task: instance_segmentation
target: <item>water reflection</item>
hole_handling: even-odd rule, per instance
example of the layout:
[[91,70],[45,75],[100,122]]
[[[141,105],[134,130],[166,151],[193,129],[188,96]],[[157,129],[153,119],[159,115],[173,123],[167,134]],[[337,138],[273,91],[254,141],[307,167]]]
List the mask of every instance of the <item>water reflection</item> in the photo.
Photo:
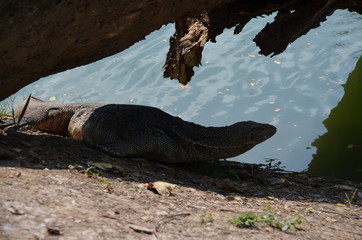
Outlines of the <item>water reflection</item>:
[[[143,41],[120,53],[97,62],[48,77],[28,86],[18,93],[18,101],[31,92],[35,96],[45,100],[55,95],[57,102],[100,102],[148,105],[160,108],[171,114],[180,116],[185,120],[208,126],[225,126],[239,121],[250,120],[276,125],[278,132],[272,138],[233,160],[252,163],[265,163],[264,157],[279,159],[288,170],[301,171],[307,168],[316,148],[310,145],[318,136],[324,134],[326,130],[322,123],[344,94],[342,86],[361,54],[362,44],[361,16],[345,11],[336,11],[321,27],[313,30],[290,45],[285,52],[272,58],[259,55],[259,50],[252,40],[267,22],[272,21],[275,15],[251,20],[239,35],[233,35],[233,30],[227,30],[217,37],[217,43],[206,43],[203,58],[202,67],[195,69],[196,73],[191,83],[191,88],[182,89],[177,87],[177,82],[163,78],[161,70],[169,47],[168,39],[175,29],[169,25],[150,35]],[[347,30],[349,34],[338,34]]]
[[343,85],[345,93],[342,99],[338,104],[331,112],[329,116],[323,123],[328,131],[323,135],[317,138],[312,145],[317,147],[317,152],[313,155],[313,159],[310,164],[307,172],[313,174],[362,181],[362,110],[361,106],[362,100],[362,56],[358,61],[354,70],[349,76],[347,82]]

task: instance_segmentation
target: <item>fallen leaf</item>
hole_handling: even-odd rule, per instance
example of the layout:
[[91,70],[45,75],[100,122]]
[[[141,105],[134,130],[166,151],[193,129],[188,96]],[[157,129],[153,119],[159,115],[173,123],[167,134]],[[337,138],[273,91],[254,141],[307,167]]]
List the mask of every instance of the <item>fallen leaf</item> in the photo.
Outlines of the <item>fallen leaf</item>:
[[157,182],[149,183],[147,185],[147,189],[155,189],[157,192],[158,193],[163,196],[170,196],[171,193],[174,187],[174,185],[169,183],[160,181],[155,181]]
[[336,222],[336,220],[329,217],[326,217],[325,220],[329,222]]

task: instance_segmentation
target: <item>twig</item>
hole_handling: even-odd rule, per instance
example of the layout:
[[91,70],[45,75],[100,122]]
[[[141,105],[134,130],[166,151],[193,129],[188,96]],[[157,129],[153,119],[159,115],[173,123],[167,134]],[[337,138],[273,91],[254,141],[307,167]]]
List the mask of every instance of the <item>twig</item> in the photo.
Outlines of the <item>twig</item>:
[[[30,93],[25,104],[20,114],[17,122],[16,125],[18,128],[20,125],[20,123],[25,113],[31,98],[31,94]],[[13,117],[15,117],[14,115]]]

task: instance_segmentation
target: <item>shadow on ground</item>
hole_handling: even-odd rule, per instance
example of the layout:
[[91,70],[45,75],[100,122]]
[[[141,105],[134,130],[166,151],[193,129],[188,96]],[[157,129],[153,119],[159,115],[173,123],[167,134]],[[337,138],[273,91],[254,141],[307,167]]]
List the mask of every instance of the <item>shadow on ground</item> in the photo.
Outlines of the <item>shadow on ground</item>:
[[[0,238],[5,239],[20,239],[24,236],[30,236],[40,239],[61,236],[67,239],[73,236],[80,240],[91,236],[95,239],[118,239],[122,236],[127,239],[185,239],[198,239],[202,238],[219,239],[224,236],[228,239],[237,239],[241,236],[251,236],[255,239],[275,238],[288,239],[313,239],[317,233],[324,239],[341,236],[347,233],[350,238],[362,237],[361,212],[361,197],[362,187],[358,183],[291,172],[279,173],[272,169],[266,170],[256,165],[250,165],[234,162],[222,161],[215,163],[195,163],[176,165],[153,162],[142,159],[121,159],[107,155],[78,141],[35,131],[19,132],[11,129],[0,133],[0,174],[1,182],[0,213]],[[302,214],[307,216],[301,225],[308,233],[292,229],[286,233],[262,223],[258,228],[245,229],[236,227],[227,220],[241,213],[250,212],[264,214],[269,211],[266,206],[272,207],[274,213],[280,220]],[[173,184],[171,196],[162,196],[146,189],[147,183],[161,181]],[[109,163],[110,168],[96,167],[98,163]]]

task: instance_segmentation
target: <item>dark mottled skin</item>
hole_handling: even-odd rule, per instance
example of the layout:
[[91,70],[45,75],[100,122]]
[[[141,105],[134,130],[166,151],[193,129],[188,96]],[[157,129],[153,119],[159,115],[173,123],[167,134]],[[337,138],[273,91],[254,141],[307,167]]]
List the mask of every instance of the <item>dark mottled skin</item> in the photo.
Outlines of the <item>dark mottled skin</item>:
[[[276,131],[275,126],[250,121],[240,122],[224,127],[206,127],[190,122],[185,121],[178,117],[173,116],[159,109],[146,106],[134,105],[87,103],[59,104],[50,104],[32,97],[22,122],[27,123],[34,128],[56,134],[68,136],[75,139],[82,140],[89,145],[98,147],[109,153],[123,157],[131,156],[144,158],[171,163],[193,161],[209,161],[233,157],[243,153],[274,135]],[[25,103],[21,103],[15,113],[20,112]]]

